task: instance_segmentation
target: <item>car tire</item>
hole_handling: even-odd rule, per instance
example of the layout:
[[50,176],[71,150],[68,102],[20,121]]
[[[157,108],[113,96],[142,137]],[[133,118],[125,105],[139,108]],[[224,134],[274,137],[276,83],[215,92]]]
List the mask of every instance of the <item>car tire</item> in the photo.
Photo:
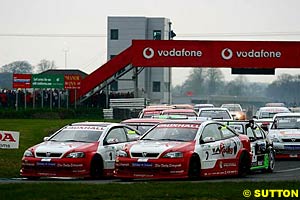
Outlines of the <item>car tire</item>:
[[199,178],[200,176],[201,169],[200,160],[198,156],[197,155],[193,155],[190,160],[189,165],[188,175],[189,179],[195,180]]
[[269,154],[269,163],[267,171],[268,173],[272,173],[274,171],[275,165],[275,157],[273,149],[270,149]]
[[90,175],[92,179],[98,179],[103,178],[103,162],[101,156],[97,155],[95,156],[94,156],[91,162],[90,169]]
[[247,153],[243,152],[240,157],[239,159],[238,172],[238,176],[240,177],[244,177],[249,173],[250,169],[250,164],[249,155],[248,157]]

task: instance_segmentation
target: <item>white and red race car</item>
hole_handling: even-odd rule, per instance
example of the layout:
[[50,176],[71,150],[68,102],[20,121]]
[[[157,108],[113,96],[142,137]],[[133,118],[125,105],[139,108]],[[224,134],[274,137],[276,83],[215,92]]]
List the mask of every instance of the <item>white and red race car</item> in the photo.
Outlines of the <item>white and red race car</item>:
[[278,158],[300,158],[300,113],[278,113],[274,115],[272,125],[269,130],[269,138],[273,141],[273,145],[276,152],[275,157]]
[[155,178],[197,178],[201,176],[216,176],[239,175],[244,176],[249,171],[251,164],[251,153],[249,138],[244,135],[240,135],[225,125],[215,121],[205,121],[205,122],[186,120],[174,120],[160,123],[150,130],[139,140],[130,144],[125,145],[124,149],[117,152],[116,165],[114,173],[115,177],[123,179]]
[[112,176],[115,164],[115,159],[116,151],[123,148],[125,144],[139,138],[140,134],[135,129],[124,124],[101,122],[83,122],[79,123],[73,123],[62,128],[49,137],[45,137],[43,142],[27,149],[24,153],[22,160],[22,166],[20,172],[21,176],[33,179],[41,177],[85,177],[100,178],[104,176]]

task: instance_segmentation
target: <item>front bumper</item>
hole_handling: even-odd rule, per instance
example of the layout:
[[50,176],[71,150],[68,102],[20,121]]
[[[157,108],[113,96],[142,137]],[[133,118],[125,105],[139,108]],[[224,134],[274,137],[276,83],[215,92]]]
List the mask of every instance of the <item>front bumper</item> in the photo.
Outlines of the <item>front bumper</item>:
[[143,161],[136,159],[130,158],[120,157],[116,160],[115,167],[114,176],[118,178],[127,178],[132,179],[147,178],[151,178],[155,179],[158,178],[162,179],[181,178],[188,178],[188,159],[182,158],[171,158],[149,159]]
[[273,142],[273,147],[276,153],[275,156],[277,158],[300,158],[300,143],[282,142]]
[[45,159],[37,158],[27,157],[22,159],[22,166],[20,171],[20,175],[23,177],[89,177],[90,175],[90,165],[86,158],[67,158]]

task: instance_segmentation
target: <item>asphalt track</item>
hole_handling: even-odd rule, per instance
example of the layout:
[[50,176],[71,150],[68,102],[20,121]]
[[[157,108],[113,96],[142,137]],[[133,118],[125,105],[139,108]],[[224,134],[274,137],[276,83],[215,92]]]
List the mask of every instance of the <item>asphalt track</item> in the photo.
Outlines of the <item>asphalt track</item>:
[[[300,173],[300,160],[276,160],[274,172],[272,173],[263,173],[259,171],[251,173],[245,177],[241,178],[235,177],[228,177],[208,178],[202,179],[195,181],[191,182],[233,182],[248,181],[252,182],[259,181],[267,181],[265,182],[274,181],[299,181]],[[91,183],[95,184],[118,183],[125,183],[127,184],[133,182],[146,182],[145,179],[139,180],[127,181],[125,182],[119,179],[92,180],[77,179],[55,178],[45,178],[38,180],[32,181],[34,180],[29,180],[21,178],[0,178],[0,184],[15,183],[27,183],[50,182],[58,182],[62,183],[66,182],[73,183]],[[188,181],[186,180],[158,180],[160,181]],[[158,181],[156,180],[146,180],[147,181]]]

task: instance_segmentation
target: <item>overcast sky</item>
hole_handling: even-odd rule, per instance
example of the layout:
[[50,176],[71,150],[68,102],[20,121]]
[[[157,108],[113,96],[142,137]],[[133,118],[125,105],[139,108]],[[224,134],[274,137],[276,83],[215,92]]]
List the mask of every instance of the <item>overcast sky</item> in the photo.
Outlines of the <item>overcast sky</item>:
[[[37,65],[41,59],[54,60],[58,68],[65,68],[65,55],[67,55],[67,68],[71,69],[77,68],[89,74],[106,62],[106,44],[107,16],[130,16],[163,17],[170,18],[173,24],[173,30],[177,33],[176,40],[291,40],[300,41],[300,0],[173,0],[90,0],[0,0],[0,66],[24,59],[33,65]],[[180,84],[187,78],[191,68],[175,68],[173,72],[173,85]],[[250,81],[272,81],[275,76],[247,76]],[[237,77],[230,75],[229,69],[223,69],[228,80]],[[284,70],[289,73],[298,73],[299,70]],[[285,72],[282,70],[276,70],[276,75]],[[65,33],[68,37],[54,37]],[[47,33],[49,37],[40,37]],[[69,37],[75,35],[85,37]],[[28,35],[26,36],[14,36],[16,35]]]

